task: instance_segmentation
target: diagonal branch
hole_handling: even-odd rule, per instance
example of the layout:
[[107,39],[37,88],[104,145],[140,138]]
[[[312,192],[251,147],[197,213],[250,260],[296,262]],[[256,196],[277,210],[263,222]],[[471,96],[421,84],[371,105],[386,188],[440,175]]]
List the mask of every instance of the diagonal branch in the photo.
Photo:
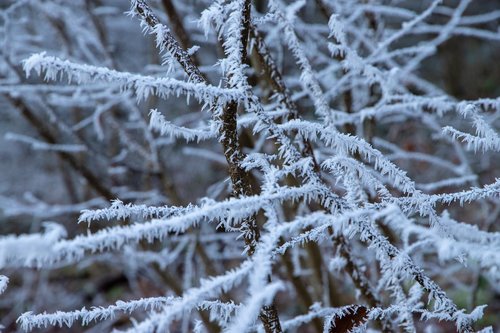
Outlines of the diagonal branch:
[[174,33],[177,37],[183,49],[187,49],[191,46],[191,42],[189,36],[177,11],[172,1],[173,0],[162,0],[162,4],[164,8],[172,27]]

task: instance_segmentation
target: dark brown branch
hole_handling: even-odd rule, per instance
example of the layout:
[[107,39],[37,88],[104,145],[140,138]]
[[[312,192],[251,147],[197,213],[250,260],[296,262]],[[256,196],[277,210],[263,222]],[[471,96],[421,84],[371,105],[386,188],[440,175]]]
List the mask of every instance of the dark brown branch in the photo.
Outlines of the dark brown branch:
[[176,10],[174,5],[171,0],[162,0],[162,4],[164,8],[172,27],[174,33],[177,37],[183,49],[187,49],[191,47],[191,42],[188,34],[185,29],[182,21],[178,14],[177,10]]
[[[225,156],[228,163],[230,177],[232,182],[234,194],[237,196],[253,194],[248,173],[240,166],[245,156],[240,147],[237,132],[237,103],[232,102],[224,108],[224,112],[220,118],[222,126],[220,132],[221,140]],[[171,53],[189,76],[192,81],[208,83],[205,77],[187,53],[166,28],[163,33],[163,47]],[[254,215],[242,223],[242,228],[244,239],[248,249],[248,254],[251,255],[255,252],[255,248],[260,236],[259,229]],[[272,304],[269,306],[264,306],[261,310],[260,317],[266,332],[273,333],[281,332],[281,328],[276,307]],[[241,34],[242,52],[241,58],[242,64],[246,57],[246,52],[250,20],[251,2],[246,0],[244,6],[242,14],[243,18]],[[159,20],[145,1],[141,0],[136,0],[134,3],[137,12],[152,29],[161,24]],[[217,106],[216,102],[212,107],[213,111]]]

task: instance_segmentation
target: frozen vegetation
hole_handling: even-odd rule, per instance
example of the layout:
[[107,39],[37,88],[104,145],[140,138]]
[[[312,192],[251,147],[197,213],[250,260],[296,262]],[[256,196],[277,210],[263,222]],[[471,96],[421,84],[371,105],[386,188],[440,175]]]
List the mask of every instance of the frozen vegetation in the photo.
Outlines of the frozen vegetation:
[[464,72],[467,53],[479,64],[484,49],[500,55],[499,1],[307,0],[130,0],[5,0],[0,2],[0,112],[1,116],[0,237],[0,322],[4,332],[272,332],[492,332],[500,327],[500,111],[498,76],[487,93],[472,94],[472,88],[488,73],[498,73],[498,58],[489,58],[486,71]]

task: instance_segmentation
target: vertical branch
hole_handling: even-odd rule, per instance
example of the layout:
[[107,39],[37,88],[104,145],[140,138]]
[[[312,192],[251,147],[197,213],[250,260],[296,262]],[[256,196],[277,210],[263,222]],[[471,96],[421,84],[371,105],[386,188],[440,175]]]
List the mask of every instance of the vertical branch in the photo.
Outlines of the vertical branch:
[[[222,124],[221,132],[222,142],[224,149],[224,154],[229,166],[229,173],[232,181],[234,194],[238,196],[254,194],[251,186],[249,176],[246,171],[241,168],[241,163],[245,157],[239,142],[237,128],[237,117],[238,103],[232,100],[224,109],[222,114],[219,119]],[[247,56],[247,50],[250,15],[251,9],[249,0],[245,0],[242,9],[242,18],[240,34],[240,41],[241,45],[239,63],[243,64]],[[242,228],[243,235],[250,257],[255,251],[255,247],[260,237],[260,232],[254,216],[243,223]]]
[[[245,157],[242,151],[238,140],[237,129],[237,103],[232,102],[225,107],[219,120],[221,125],[219,132],[219,139],[222,144],[225,157],[228,163],[229,173],[233,187],[235,196],[252,195],[253,191],[251,187],[248,173],[241,167],[241,163]],[[167,50],[178,62],[192,81],[208,83],[205,77],[187,53],[167,29],[162,29],[161,44],[161,48]],[[255,247],[260,238],[260,234],[255,216],[253,216],[242,223],[243,235],[248,250],[248,254],[251,255],[255,252]],[[156,30],[162,25],[147,3],[143,0],[132,0],[132,7],[139,15],[151,30]],[[281,332],[281,326],[279,320],[278,313],[274,304],[262,307],[260,317],[266,332]],[[242,13],[242,28],[240,32],[240,41],[242,45],[241,52],[241,62],[246,58],[246,50],[247,46],[250,20],[251,4],[250,0],[245,0]],[[213,113],[218,105],[218,102],[211,106]]]
[[[225,151],[226,158],[230,166],[232,165],[232,173],[233,185],[238,186],[234,189],[244,195],[249,195],[253,194],[248,173],[240,167],[244,157],[239,144],[237,130],[237,102],[231,102],[224,110],[222,117],[223,125],[230,132],[224,132],[223,138],[224,148],[228,147],[229,151]],[[251,4],[251,0],[243,0],[240,28],[240,54],[239,65],[243,64],[247,57],[247,50],[250,30]],[[263,324],[266,333],[277,333],[282,331],[277,310],[275,305],[273,303],[262,307],[260,313],[260,318]],[[254,215],[242,224],[243,236],[249,252],[250,257],[255,252],[255,248],[260,238],[260,232]],[[269,275],[267,280],[272,281]],[[229,78],[229,82],[233,81]]]

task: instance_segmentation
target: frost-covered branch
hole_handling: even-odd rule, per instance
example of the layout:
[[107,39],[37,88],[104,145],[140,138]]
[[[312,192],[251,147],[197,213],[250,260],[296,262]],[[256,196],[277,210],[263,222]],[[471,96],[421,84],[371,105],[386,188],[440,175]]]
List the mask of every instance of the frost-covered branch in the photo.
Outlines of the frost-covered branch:
[[39,75],[44,71],[44,76],[45,80],[51,80],[62,79],[64,75],[70,83],[74,82],[78,84],[103,81],[116,84],[123,89],[133,89],[138,99],[143,100],[153,95],[166,99],[170,96],[186,95],[188,99],[192,96],[201,102],[209,104],[218,99],[221,102],[241,99],[244,96],[236,89],[229,89],[211,86],[201,81],[195,83],[176,80],[177,79],[155,77],[116,71],[106,68],[74,63],[67,60],[62,60],[56,57],[48,56],[44,52],[33,55],[24,61],[24,69],[28,77],[32,70]]
[[25,331],[31,331],[36,328],[43,328],[51,326],[58,326],[62,328],[63,326],[72,327],[74,323],[80,321],[83,326],[87,326],[94,321],[102,321],[115,317],[117,313],[121,313],[129,314],[138,309],[150,310],[157,310],[172,302],[176,299],[172,297],[153,297],[132,301],[119,301],[114,305],[103,307],[94,307],[90,309],[81,308],[83,309],[67,312],[59,311],[55,313],[50,313],[34,314],[31,312],[27,312],[21,315],[17,321]]
[[416,7],[404,1],[284,1],[217,0],[213,1],[131,0],[129,14],[141,24],[122,16],[123,8],[109,0],[68,2],[23,1],[0,8],[0,103],[3,107],[0,152],[7,165],[0,178],[0,314],[5,331],[88,327],[90,331],[163,332],[270,332],[295,331],[411,332],[432,330],[437,320],[446,329],[471,333],[493,319],[500,276],[500,239],[497,221],[500,215],[498,167],[500,106],[490,53],[500,39],[495,27],[500,15],[486,3],[429,1]]

